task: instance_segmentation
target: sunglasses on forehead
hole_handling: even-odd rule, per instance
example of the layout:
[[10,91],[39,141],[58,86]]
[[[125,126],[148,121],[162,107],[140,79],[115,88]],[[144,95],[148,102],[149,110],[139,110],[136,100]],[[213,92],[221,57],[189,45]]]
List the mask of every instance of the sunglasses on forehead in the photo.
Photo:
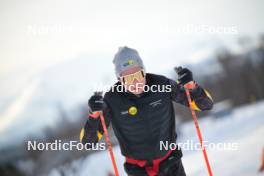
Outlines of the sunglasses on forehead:
[[140,70],[136,72],[135,73],[123,76],[120,77],[122,82],[128,84],[133,84],[134,80],[141,81],[145,78],[145,74],[143,70]]

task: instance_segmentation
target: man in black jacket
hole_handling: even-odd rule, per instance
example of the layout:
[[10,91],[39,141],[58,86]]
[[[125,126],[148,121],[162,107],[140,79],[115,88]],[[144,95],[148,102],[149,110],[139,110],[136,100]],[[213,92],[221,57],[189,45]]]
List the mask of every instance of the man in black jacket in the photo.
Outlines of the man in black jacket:
[[192,72],[185,68],[178,72],[180,79],[176,82],[163,76],[147,73],[145,71],[143,63],[137,51],[127,47],[121,47],[115,56],[113,62],[115,66],[116,74],[118,81],[103,97],[97,94],[93,95],[89,100],[90,114],[82,133],[81,137],[82,143],[95,143],[99,141],[103,133],[103,129],[99,117],[99,111],[103,112],[108,127],[111,122],[115,134],[120,145],[122,155],[126,157],[126,161],[124,165],[125,170],[129,176],[185,176],[185,172],[181,160],[182,154],[179,148],[175,150],[161,148],[161,143],[175,144],[177,136],[175,129],[175,114],[172,103],[173,101],[184,105],[189,106],[185,91],[185,87],[190,90],[192,102],[192,108],[196,110],[209,110],[213,107],[213,102],[208,92],[195,83],[192,76]]

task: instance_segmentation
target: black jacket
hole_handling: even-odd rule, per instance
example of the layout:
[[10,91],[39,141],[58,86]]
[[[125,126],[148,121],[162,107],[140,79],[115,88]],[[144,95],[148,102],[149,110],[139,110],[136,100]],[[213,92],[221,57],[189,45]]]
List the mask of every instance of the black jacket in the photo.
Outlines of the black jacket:
[[[160,141],[172,143],[175,143],[176,139],[175,122],[175,115],[172,101],[188,106],[188,101],[183,88],[174,81],[163,76],[151,74],[146,74],[146,84],[149,86],[153,85],[166,86],[171,86],[171,90],[167,89],[163,92],[155,92],[151,91],[145,92],[139,97],[127,92],[118,92],[116,86],[120,85],[120,82],[116,83],[113,89],[115,91],[108,91],[103,98],[107,106],[103,112],[108,127],[111,122],[115,134],[119,142],[122,154],[131,158],[142,160],[152,160],[163,156],[168,152],[165,150],[160,150]],[[89,118],[85,125],[84,131],[84,136],[82,139],[83,143],[90,142],[98,142],[98,134],[102,134],[103,132],[102,126],[99,119]],[[199,86],[197,88],[191,91],[191,97],[193,101],[194,108],[202,110],[208,110],[212,108],[213,104],[212,100],[207,92]]]

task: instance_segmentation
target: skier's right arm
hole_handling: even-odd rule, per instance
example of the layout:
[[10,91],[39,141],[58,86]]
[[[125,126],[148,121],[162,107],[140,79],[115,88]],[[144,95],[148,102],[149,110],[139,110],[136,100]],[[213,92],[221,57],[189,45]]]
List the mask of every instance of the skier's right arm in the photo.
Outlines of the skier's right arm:
[[103,133],[103,129],[100,118],[100,111],[103,112],[104,118],[105,118],[106,126],[108,127],[110,123],[110,109],[108,108],[103,100],[103,98],[101,95],[97,95],[95,94],[90,98],[88,102],[89,110],[90,113],[86,122],[84,128],[82,128],[80,135],[80,140],[83,144],[88,143],[97,143],[102,137]]

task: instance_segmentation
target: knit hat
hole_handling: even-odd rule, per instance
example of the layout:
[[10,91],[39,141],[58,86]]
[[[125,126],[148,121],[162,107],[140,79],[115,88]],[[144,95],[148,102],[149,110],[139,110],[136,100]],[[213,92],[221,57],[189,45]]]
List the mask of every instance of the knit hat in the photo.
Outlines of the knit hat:
[[125,46],[123,47],[119,47],[119,49],[117,53],[115,54],[113,62],[115,66],[115,72],[117,77],[120,77],[121,73],[126,70],[130,68],[137,67],[141,67],[143,70],[144,68],[143,62],[138,53],[135,49],[129,48]]

